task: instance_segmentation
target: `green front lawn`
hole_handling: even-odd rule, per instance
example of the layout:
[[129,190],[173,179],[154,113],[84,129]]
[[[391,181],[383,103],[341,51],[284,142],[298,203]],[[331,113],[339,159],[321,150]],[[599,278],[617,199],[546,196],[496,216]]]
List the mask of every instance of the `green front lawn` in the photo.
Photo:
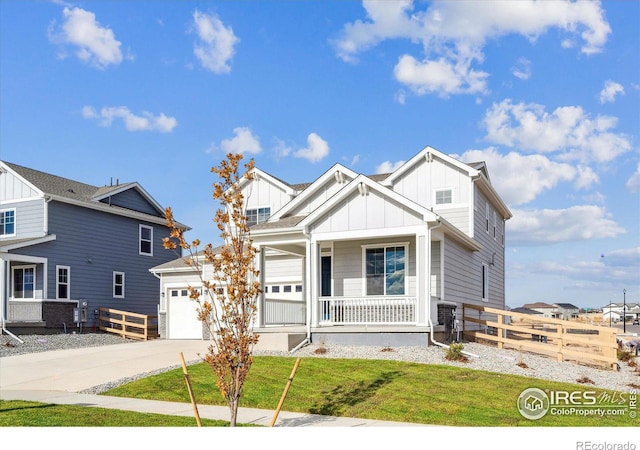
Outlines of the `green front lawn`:
[[[547,391],[581,391],[612,392],[593,388],[588,385],[559,383],[514,375],[507,375],[441,365],[431,365],[394,361],[321,358],[303,358],[283,406],[283,410],[317,414],[405,422],[458,426],[586,426],[639,426],[639,421],[628,416],[609,416],[547,415],[541,419],[534,421],[522,417],[517,408],[517,398],[523,390],[534,387]],[[276,409],[296,358],[256,356],[240,406],[270,409]],[[159,375],[148,377],[108,391],[104,395],[185,402],[190,402],[182,369],[176,369]],[[225,405],[215,385],[214,374],[205,363],[189,366],[189,375],[197,404]]]

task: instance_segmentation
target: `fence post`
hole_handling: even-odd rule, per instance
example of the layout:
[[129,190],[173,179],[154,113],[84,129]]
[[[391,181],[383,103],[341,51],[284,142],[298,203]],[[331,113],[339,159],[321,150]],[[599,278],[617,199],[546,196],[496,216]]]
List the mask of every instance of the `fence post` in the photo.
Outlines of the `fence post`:
[[502,340],[505,336],[504,337],[503,320],[503,315],[501,314],[497,314],[497,320],[498,324],[496,332],[496,336],[502,339],[497,342],[497,348],[499,349],[503,349],[504,344]]
[[558,328],[558,338],[557,361],[561,362],[564,360],[563,353],[563,336],[565,332],[565,326],[561,323]]

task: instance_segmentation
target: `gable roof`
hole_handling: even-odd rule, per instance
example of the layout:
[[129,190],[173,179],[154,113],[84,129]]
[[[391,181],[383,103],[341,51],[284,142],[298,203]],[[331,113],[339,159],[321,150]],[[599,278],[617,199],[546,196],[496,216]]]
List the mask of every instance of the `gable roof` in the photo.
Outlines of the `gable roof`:
[[338,163],[337,163],[328,170],[322,175],[314,181],[306,186],[303,191],[292,200],[285,205],[278,211],[274,213],[271,217],[275,221],[279,220],[296,207],[302,203],[331,179],[335,177],[336,180],[341,180],[345,175],[352,179],[356,178],[358,174],[344,166]]
[[523,307],[526,308],[532,309],[535,308],[548,308],[553,309],[554,307],[555,306],[542,302],[536,302],[534,303],[524,304]]
[[[136,182],[99,187],[62,177],[4,161],[0,161],[0,166],[10,171],[43,196],[61,202],[114,214],[120,215],[154,223],[165,224],[164,209],[153,197]],[[158,216],[106,203],[99,201],[126,191],[132,189],[141,194],[158,212]],[[184,224],[177,224],[185,229],[190,229]]]
[[554,303],[554,305],[560,308],[567,309],[579,309],[579,307],[569,303]]

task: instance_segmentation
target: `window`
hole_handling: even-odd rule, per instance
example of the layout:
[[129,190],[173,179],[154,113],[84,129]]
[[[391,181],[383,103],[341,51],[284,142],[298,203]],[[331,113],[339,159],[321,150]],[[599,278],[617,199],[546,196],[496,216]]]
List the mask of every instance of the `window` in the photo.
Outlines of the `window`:
[[482,269],[482,301],[488,302],[489,298],[489,267],[487,264],[483,264]]
[[280,286],[272,286],[272,293],[279,293],[280,291]]
[[149,226],[143,225],[139,225],[139,254],[142,255],[153,256],[153,228]]
[[495,240],[497,237],[497,214],[495,210],[493,212],[493,236]]
[[35,266],[22,266],[13,268],[13,299],[35,299]]
[[56,282],[56,293],[57,299],[70,299],[70,267],[66,266],[56,266],[57,277]]
[[406,255],[407,251],[406,246],[391,246],[379,248],[365,248],[365,295],[405,295],[405,277]]
[[283,292],[287,293],[291,293],[292,291],[292,286],[290,285],[285,285],[283,288]]
[[247,221],[248,226],[252,226],[259,223],[265,222],[269,218],[270,214],[270,207],[262,207],[264,208],[247,209],[246,213]]
[[113,298],[125,298],[125,272],[117,272],[113,271]]
[[15,235],[15,209],[0,211],[0,236],[10,236]]
[[296,285],[295,288],[295,292],[297,293],[301,293],[302,291],[302,285]]
[[439,190],[435,192],[435,201],[436,205],[445,204],[451,204],[452,202],[452,189],[447,189],[445,190]]
[[487,233],[489,232],[490,228],[490,208],[488,203],[489,202],[485,203],[485,211],[486,229]]

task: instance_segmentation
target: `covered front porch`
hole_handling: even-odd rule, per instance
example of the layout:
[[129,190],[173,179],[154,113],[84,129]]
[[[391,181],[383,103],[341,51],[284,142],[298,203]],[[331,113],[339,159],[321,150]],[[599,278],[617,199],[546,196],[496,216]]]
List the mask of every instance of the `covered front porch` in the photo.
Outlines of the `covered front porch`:
[[[44,332],[44,328],[57,328],[64,329],[74,326],[74,314],[80,302],[69,298],[58,298],[50,299],[47,295],[47,284],[48,262],[47,258],[7,253],[3,253],[0,258],[0,318],[3,327],[14,330],[28,330],[28,332]],[[68,293],[68,268],[59,267],[58,293]]]
[[[261,242],[258,265],[265,291],[259,300],[257,320],[258,329],[267,330],[280,326],[304,327],[306,333],[319,335],[401,333],[428,333],[431,328],[440,329],[438,306],[442,289],[442,237],[431,233],[425,225],[416,234],[393,234],[368,238],[356,237],[316,241],[280,236],[280,241]],[[284,299],[274,293],[274,282],[284,270],[294,279],[299,279],[300,289],[295,297]],[[277,257],[278,265],[272,263]]]

